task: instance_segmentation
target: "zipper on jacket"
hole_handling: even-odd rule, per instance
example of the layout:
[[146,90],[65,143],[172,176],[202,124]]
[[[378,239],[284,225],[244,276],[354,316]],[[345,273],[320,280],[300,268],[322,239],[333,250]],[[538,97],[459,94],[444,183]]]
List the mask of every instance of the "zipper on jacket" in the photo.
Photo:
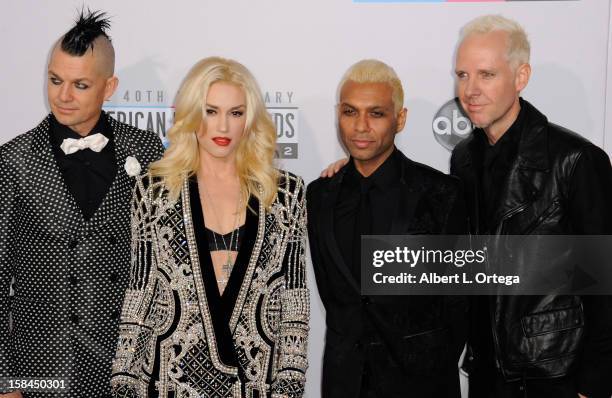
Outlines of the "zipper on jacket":
[[500,231],[499,235],[504,235],[503,233],[504,231],[505,221],[511,217],[519,213],[524,211],[529,205],[529,203],[526,203],[522,205],[507,212],[500,218],[501,222]]

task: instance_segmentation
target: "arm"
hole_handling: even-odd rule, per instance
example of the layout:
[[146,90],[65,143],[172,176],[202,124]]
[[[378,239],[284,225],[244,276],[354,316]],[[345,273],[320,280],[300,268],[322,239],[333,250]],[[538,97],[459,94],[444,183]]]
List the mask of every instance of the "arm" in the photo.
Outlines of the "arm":
[[350,158],[344,158],[336,161],[328,165],[325,169],[321,171],[320,176],[321,177],[331,178],[332,177],[344,166],[348,163],[349,159]]
[[158,135],[147,130],[148,135],[142,135],[142,140],[140,147],[140,151],[142,155],[144,164],[143,165],[143,173],[147,171],[151,163],[156,161],[160,159],[163,154],[165,149]]
[[154,348],[153,327],[147,324],[146,320],[150,307],[153,279],[150,271],[154,269],[153,237],[150,219],[151,207],[151,202],[143,182],[148,176],[137,179],[132,202],[131,226],[132,230],[131,271],[119,325],[119,335],[116,354],[113,364],[111,383],[114,397],[146,397],[149,380],[144,378],[143,370],[148,366]]
[[[9,349],[9,340],[10,332],[9,328],[10,298],[10,287],[14,274],[12,261],[13,240],[15,235],[16,223],[18,216],[18,209],[16,197],[16,184],[14,176],[4,158],[0,153],[0,377],[19,376],[11,374],[11,367]],[[0,384],[0,394],[9,392],[9,389]]]
[[278,365],[279,369],[272,386],[272,398],[299,398],[303,396],[307,364],[307,346],[309,314],[309,291],[306,284],[305,261],[306,219],[306,209],[304,184],[301,178],[286,177],[291,181],[296,181],[296,188],[289,194],[290,208],[290,229],[288,233],[288,242],[283,262],[283,268],[285,272],[285,287],[281,295],[281,316],[279,336],[277,344]]
[[[570,189],[567,195],[567,203],[573,228],[576,234],[595,235],[612,235],[612,211],[610,207],[612,200],[612,171],[609,158],[604,151],[590,144],[582,151],[571,176]],[[586,330],[583,355],[578,371],[578,392],[587,397],[609,397],[612,393],[612,338],[612,296],[583,296]]]
[[316,281],[318,293],[324,306],[327,304],[329,291],[328,286],[328,280],[321,254],[320,242],[319,241],[321,236],[316,223],[315,218],[319,213],[318,201],[312,196],[318,196],[314,191],[318,190],[315,186],[316,182],[309,184],[306,195],[307,199],[308,219],[308,231],[310,255]]

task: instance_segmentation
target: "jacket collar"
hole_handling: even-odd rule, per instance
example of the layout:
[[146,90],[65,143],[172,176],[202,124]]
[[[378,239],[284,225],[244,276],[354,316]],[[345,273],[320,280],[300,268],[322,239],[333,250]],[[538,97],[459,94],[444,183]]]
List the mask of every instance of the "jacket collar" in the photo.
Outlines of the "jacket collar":
[[548,150],[548,135],[547,128],[548,122],[547,118],[528,102],[521,99],[521,106],[525,113],[525,128],[519,142],[519,148],[518,155],[519,167],[524,168],[528,168],[540,170],[545,170],[549,169],[550,163],[550,158]]
[[[343,181],[349,168],[348,164],[343,167],[331,178],[324,191],[321,210],[317,220],[323,233],[323,241],[332,259],[351,287],[360,295],[360,287],[343,259],[339,250],[334,233],[334,207]],[[389,234],[403,234],[410,229],[410,224],[413,219],[417,203],[422,196],[418,193],[423,191],[423,183],[414,171],[414,162],[409,159],[400,151],[396,149],[394,155],[398,157],[397,161],[401,164],[399,180],[400,185],[399,196],[399,205],[390,227]]]
[[[520,168],[526,168],[540,170],[547,170],[550,165],[550,157],[548,151],[548,135],[546,127],[548,123],[548,119],[526,100],[520,98],[521,111],[525,112],[524,117],[525,127],[522,132],[519,140],[518,155],[518,163]],[[464,167],[471,166],[478,150],[478,143],[473,133],[466,139],[466,145],[468,149],[466,155],[459,164]]]
[[42,197],[42,203],[48,203],[46,196],[50,193],[60,193],[64,197],[58,202],[62,205],[50,212],[58,225],[65,225],[67,233],[72,234],[74,229],[78,229],[84,234],[97,230],[113,218],[120,217],[121,212],[127,212],[132,188],[129,177],[124,169],[125,160],[131,153],[133,149],[126,134],[119,134],[121,125],[104,112],[101,117],[105,117],[115,139],[115,151],[117,166],[117,173],[105,197],[91,219],[85,222],[76,203],[65,183],[56,162],[51,145],[51,121],[52,115],[50,114],[36,127],[32,131],[32,140],[30,146],[31,153],[40,159],[41,164],[53,164],[51,176],[46,181],[47,186],[37,190],[38,195]]
[[52,114],[50,114],[45,117],[41,123],[32,130],[32,140],[30,146],[31,152],[37,156],[43,158],[53,156],[51,145],[50,136],[51,132],[51,122]]
[[[396,148],[390,156],[396,156],[396,162],[400,164],[400,173],[399,180],[403,187],[413,190],[415,188],[409,185],[413,181],[414,173],[410,172],[413,166],[413,162],[404,155],[401,151]],[[331,180],[327,186],[327,191],[336,191],[340,188],[344,178],[345,178],[347,173],[352,166],[349,159],[349,162],[340,169],[331,179]],[[384,181],[383,184],[389,185],[389,181]]]

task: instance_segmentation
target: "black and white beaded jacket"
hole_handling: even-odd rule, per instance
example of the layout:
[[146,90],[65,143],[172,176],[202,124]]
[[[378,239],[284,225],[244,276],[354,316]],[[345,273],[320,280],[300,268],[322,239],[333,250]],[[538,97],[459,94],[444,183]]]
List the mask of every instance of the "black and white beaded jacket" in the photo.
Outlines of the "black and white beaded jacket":
[[[59,395],[63,397],[100,397],[110,393],[111,364],[116,345],[119,314],[129,272],[130,246],[130,203],[135,177],[128,175],[124,166],[128,157],[134,157],[143,169],[162,155],[163,147],[160,140],[154,133],[140,130],[118,122],[104,113],[113,131],[117,165],[117,174],[101,205],[89,220],[85,221],[74,198],[70,193],[56,162],[50,142],[50,115],[32,130],[15,138],[0,148],[0,378],[62,380],[64,388]],[[10,284],[13,279],[14,296],[9,296]],[[13,318],[9,331],[9,316]]]
[[205,257],[198,250],[197,233],[190,194],[189,180],[185,180],[178,200],[170,202],[163,181],[146,176],[137,181],[132,210],[132,268],[120,322],[118,349],[113,367],[113,389],[117,397],[145,397],[152,396],[182,398],[203,397],[236,398],[279,397],[302,398],[305,380],[309,309],[309,295],[306,284],[305,266],[306,213],[303,179],[281,170],[276,199],[267,210],[259,201],[247,215],[246,240],[249,240],[249,217],[253,217],[252,244],[242,243],[239,259],[244,247],[250,246],[244,260],[244,277],[236,289],[236,299],[228,314],[228,335],[236,360],[235,367],[222,360],[218,327],[214,324],[215,306],[207,297],[212,297],[208,288],[216,289],[216,283],[204,280],[200,259]]

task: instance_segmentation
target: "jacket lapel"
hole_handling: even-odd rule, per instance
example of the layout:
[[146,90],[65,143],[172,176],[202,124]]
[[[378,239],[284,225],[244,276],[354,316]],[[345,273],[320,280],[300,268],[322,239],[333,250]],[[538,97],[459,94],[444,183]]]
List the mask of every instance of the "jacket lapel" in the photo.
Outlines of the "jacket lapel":
[[[202,264],[200,264],[200,256],[198,248],[191,204],[191,197],[189,183],[188,179],[184,179],[180,198],[184,219],[184,224],[191,270],[191,277],[193,278],[199,311],[203,321],[204,331],[208,345],[212,361],[216,368],[224,372],[237,375],[237,368],[224,364],[221,359],[221,355],[218,350],[217,337],[215,332],[210,304],[208,298],[209,294],[205,285],[202,273]],[[245,278],[252,278],[252,269],[250,274],[245,275]],[[259,250],[261,244],[260,242],[254,250]],[[213,290],[217,288],[213,283],[212,285]],[[181,318],[184,319],[185,314],[181,314]],[[263,227],[260,220],[260,229]],[[259,232],[264,233],[259,230],[258,235],[261,236]]]
[[416,174],[412,172],[413,163],[400,152],[402,161],[401,168],[400,185],[398,203],[390,228],[389,234],[394,235],[398,235],[413,232],[420,232],[418,231],[411,231],[410,224],[414,219],[414,215],[417,204],[420,198],[420,194],[421,190],[419,188],[420,182],[415,179]]
[[337,264],[339,270],[352,288],[360,294],[360,287],[343,259],[336,242],[334,231],[334,208],[341,185],[342,180],[348,167],[344,166],[331,180],[323,194],[322,201],[322,210],[319,215],[317,222],[319,223],[320,229],[323,233],[325,239],[323,239],[324,245],[332,259],[333,264]]
[[[495,232],[502,233],[504,221],[508,219],[522,211],[538,197],[549,168],[549,162],[547,150],[548,146],[548,134],[544,127],[535,127],[531,126],[525,130],[521,137],[517,158],[508,174],[497,208],[494,218]],[[530,112],[529,107],[525,111]]]
[[86,232],[92,232],[97,230],[103,226],[110,220],[128,213],[131,193],[133,187],[134,177],[128,176],[125,167],[126,158],[131,155],[129,143],[124,135],[118,128],[118,124],[105,113],[103,117],[108,117],[110,126],[112,126],[117,170],[114,180],[99,207],[89,221],[85,225]]
[[30,149],[33,156],[33,163],[27,165],[28,169],[27,173],[34,192],[33,197],[37,199],[36,208],[45,210],[46,216],[50,221],[46,224],[55,235],[63,238],[72,237],[83,222],[83,216],[74,198],[70,192],[60,171],[51,146],[50,135],[50,115],[33,130],[33,136]]

